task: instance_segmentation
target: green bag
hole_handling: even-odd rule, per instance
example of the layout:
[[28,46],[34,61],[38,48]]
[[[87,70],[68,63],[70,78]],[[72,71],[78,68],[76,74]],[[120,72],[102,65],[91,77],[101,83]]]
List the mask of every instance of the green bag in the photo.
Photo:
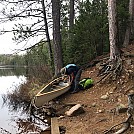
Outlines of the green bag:
[[79,86],[80,85],[82,89],[86,89],[91,87],[92,85],[93,87],[93,81],[94,83],[93,79],[89,78],[85,78],[83,79],[79,82]]

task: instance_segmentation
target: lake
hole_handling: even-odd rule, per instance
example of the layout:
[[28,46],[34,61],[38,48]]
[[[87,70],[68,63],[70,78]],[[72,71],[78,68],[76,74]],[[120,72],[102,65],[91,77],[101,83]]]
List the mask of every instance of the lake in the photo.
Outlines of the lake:
[[[0,104],[0,134],[20,134],[18,133],[27,134],[40,134],[40,132],[44,130],[48,127],[46,123],[38,119],[38,118],[31,121],[29,120],[31,116],[30,115],[29,113],[27,114],[23,112],[23,115],[21,110],[21,108],[19,112],[12,112],[10,108],[9,110],[9,106],[3,105],[3,100],[2,96],[5,95],[10,92],[10,93],[14,91],[17,87],[17,90],[23,83],[27,82],[28,77],[25,76],[29,76],[28,72],[36,72],[34,71],[29,71],[25,68],[6,68],[0,67]],[[33,76],[31,73],[30,76]],[[38,74],[36,73],[35,73],[36,75]]]
[[1,82],[0,87],[0,132],[4,132],[5,130],[10,132],[11,133],[15,134],[17,130],[16,126],[16,122],[15,124],[14,120],[16,118],[21,116],[23,116],[18,113],[17,114],[9,111],[11,110],[9,109],[5,106],[3,106],[3,102],[2,95],[12,91],[17,87],[19,87],[22,83],[26,82],[26,77],[21,75],[19,76],[0,76],[0,84]]

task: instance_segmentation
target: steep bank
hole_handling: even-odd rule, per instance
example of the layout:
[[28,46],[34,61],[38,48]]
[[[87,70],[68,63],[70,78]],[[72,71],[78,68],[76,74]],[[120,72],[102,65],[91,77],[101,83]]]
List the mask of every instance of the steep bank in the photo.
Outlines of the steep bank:
[[[79,93],[74,94],[70,94],[70,93],[66,94],[60,98],[60,102],[61,101],[65,103],[69,103],[82,104],[85,111],[86,112],[77,116],[67,117],[61,118],[63,119],[58,119],[60,126],[65,126],[66,128],[66,134],[103,134],[105,130],[106,130],[112,127],[112,126],[122,122],[126,120],[127,116],[127,112],[119,113],[118,109],[121,107],[127,107],[128,103],[128,96],[127,96],[129,93],[134,91],[134,50],[133,45],[131,45],[127,48],[123,50],[122,56],[123,64],[123,70],[121,75],[120,78],[115,81],[110,82],[102,82],[96,83],[96,82],[100,80],[102,78],[98,77],[97,78],[98,71],[99,69],[98,64],[83,71],[82,76],[82,78],[86,77],[90,77],[94,79],[96,84],[91,88],[87,90],[78,92]],[[126,134],[130,134],[134,133],[134,129],[132,128],[125,132]]]

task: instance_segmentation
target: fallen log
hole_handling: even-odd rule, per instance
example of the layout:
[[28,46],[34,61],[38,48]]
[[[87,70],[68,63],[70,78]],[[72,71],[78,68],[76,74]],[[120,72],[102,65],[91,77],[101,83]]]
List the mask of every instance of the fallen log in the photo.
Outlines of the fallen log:
[[59,128],[58,121],[57,117],[53,117],[55,118],[51,118],[51,134],[60,134]]

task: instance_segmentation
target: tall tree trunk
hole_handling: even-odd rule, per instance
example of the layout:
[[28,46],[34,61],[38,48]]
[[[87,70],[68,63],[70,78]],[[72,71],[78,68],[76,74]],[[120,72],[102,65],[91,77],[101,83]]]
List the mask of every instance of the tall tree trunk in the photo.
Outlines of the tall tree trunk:
[[109,34],[110,48],[110,60],[115,60],[119,54],[119,51],[117,45],[117,33],[116,18],[116,0],[108,0],[108,14],[109,28]]
[[70,12],[69,25],[69,26],[70,31],[73,27],[74,23],[74,0],[70,0]]
[[129,22],[126,30],[125,37],[123,45],[125,47],[129,44],[130,40],[134,39],[133,35],[134,37],[134,21],[133,23],[134,19],[134,0],[129,0],[129,16],[130,14],[129,18]]
[[[69,36],[68,34],[69,38],[70,44],[72,44],[72,40],[73,36],[72,31],[74,23],[74,0],[70,0],[70,9],[69,22]],[[68,47],[69,47],[69,46],[68,45]]]
[[[104,42],[105,38],[104,33],[102,30],[101,33],[100,40],[101,38],[99,45],[97,47],[97,55],[99,56],[103,54]],[[104,5],[105,1],[103,0],[100,1],[101,11],[101,22],[100,22],[103,30],[104,24],[104,18],[105,20],[104,16],[105,18],[104,13],[105,15]]]
[[44,0],[42,0],[42,6],[44,18],[43,17],[44,20],[46,33],[47,43],[48,41],[48,46],[49,56],[51,67],[53,66],[53,57],[51,43],[49,33],[47,21],[46,13]]
[[53,25],[53,38],[54,54],[54,61],[55,71],[55,75],[57,75],[60,71],[60,70],[63,66],[63,62],[62,51],[61,40],[60,25],[60,0],[52,0],[52,9]]

